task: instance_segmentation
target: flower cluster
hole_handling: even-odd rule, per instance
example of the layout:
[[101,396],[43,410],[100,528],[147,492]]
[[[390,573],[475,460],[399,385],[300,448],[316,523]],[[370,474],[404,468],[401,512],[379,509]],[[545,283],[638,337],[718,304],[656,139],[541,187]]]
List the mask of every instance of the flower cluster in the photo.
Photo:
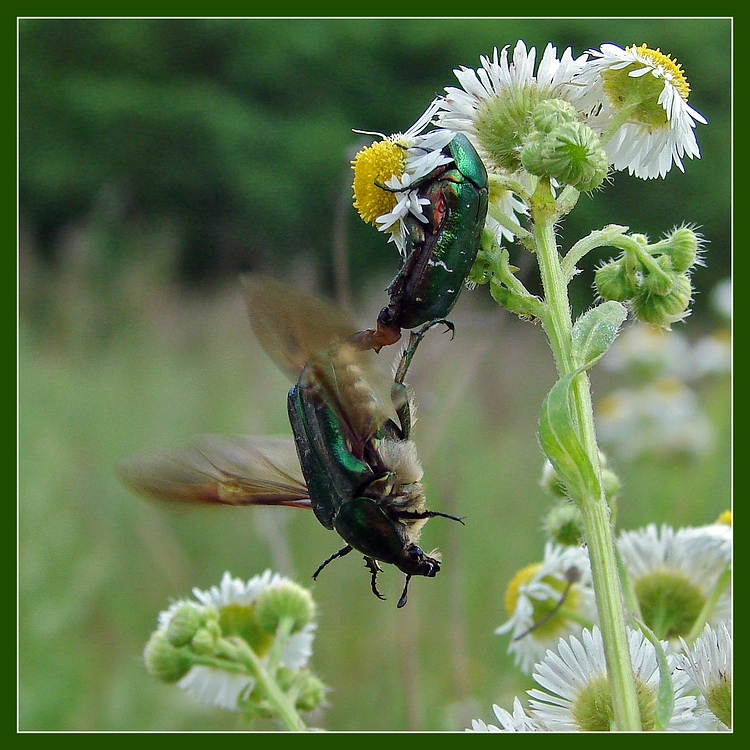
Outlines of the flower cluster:
[[268,570],[246,582],[225,573],[219,586],[205,591],[193,589],[194,599],[178,600],[158,616],[158,627],[145,646],[144,657],[148,672],[165,682],[175,683],[201,703],[244,713],[249,719],[255,716],[294,719],[295,711],[310,711],[320,705],[325,695],[325,686],[307,668],[316,626],[314,622],[315,605],[308,591],[286,578]]
[[[410,221],[424,221],[419,187],[446,162],[443,150],[455,132],[468,136],[491,175],[491,203],[487,226],[499,240],[523,236],[518,219],[528,212],[528,199],[538,179],[549,179],[559,188],[566,186],[589,192],[601,185],[609,170],[625,170],[642,179],[664,177],[674,164],[683,171],[683,157],[700,158],[694,127],[707,121],[687,103],[690,88],[681,66],[671,57],[643,45],[622,49],[609,43],[576,57],[567,48],[559,58],[555,46],[548,44],[537,67],[536,50],[519,41],[511,51],[509,45],[489,57],[481,55],[478,69],[463,67],[454,70],[459,86],[448,86],[406,133],[388,136],[361,151],[354,160],[354,203],[364,220],[389,233],[403,255],[407,246]],[[672,293],[682,301],[685,297],[684,282],[679,282]],[[673,319],[685,310],[675,302],[668,304]]]
[[[622,532],[616,542],[628,579],[629,607],[655,636],[666,659],[660,669],[658,646],[634,625],[629,630],[630,657],[635,675],[643,730],[662,729],[673,731],[724,730],[731,727],[731,610],[728,586],[731,569],[731,516],[727,512],[713,525],[673,529],[667,525]],[[530,699],[528,709],[516,697],[512,714],[494,705],[493,710],[502,728],[475,719],[469,731],[609,731],[613,715],[601,634],[598,626],[587,551],[582,547],[565,547],[548,541],[543,561],[520,570],[508,586],[505,600],[510,619],[494,632],[513,634],[508,650],[524,672],[532,674],[539,687],[528,691]],[[667,702],[658,686],[668,680],[671,686]],[[569,575],[573,566],[578,572],[574,579]],[[670,710],[666,717],[661,702]]]
[[690,276],[695,265],[701,261],[701,236],[689,227],[680,227],[655,243],[650,243],[644,235],[631,235],[619,257],[604,264],[596,271],[594,284],[601,299],[628,302],[634,317],[646,323],[668,329],[672,323],[682,320],[689,314],[688,309],[693,293]]

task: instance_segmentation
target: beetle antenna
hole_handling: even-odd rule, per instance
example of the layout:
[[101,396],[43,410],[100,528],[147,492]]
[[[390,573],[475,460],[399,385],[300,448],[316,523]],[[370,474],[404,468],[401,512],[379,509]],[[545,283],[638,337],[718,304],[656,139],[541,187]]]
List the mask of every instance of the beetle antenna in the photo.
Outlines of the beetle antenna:
[[315,580],[321,571],[331,562],[335,559],[346,555],[354,549],[350,545],[346,545],[345,547],[339,550],[327,558],[318,568],[312,576],[313,580]]
[[397,604],[397,608],[402,608],[407,602],[407,591],[410,579],[411,579],[411,575],[407,574],[404,587],[400,598]]
[[374,558],[366,556],[364,558],[366,567],[371,571],[371,588],[374,594],[381,600],[385,600],[387,597],[382,596],[378,590],[376,584],[377,574],[382,571],[382,569]]
[[465,525],[462,517],[458,517],[453,515],[441,512],[427,510],[419,512],[403,510],[392,513],[394,517],[400,519],[406,519],[415,520],[426,519],[436,517],[442,517],[459,522],[463,525]]

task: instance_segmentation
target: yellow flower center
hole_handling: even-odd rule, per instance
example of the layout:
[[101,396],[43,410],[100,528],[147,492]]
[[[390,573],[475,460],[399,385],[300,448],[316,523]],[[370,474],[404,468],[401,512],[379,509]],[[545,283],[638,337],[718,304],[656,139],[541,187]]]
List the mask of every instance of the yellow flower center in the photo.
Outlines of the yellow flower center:
[[406,160],[406,149],[386,138],[360,150],[351,163],[354,171],[353,189],[354,193],[354,206],[366,223],[375,224],[376,218],[391,211],[397,205],[394,193],[379,187],[394,175],[400,178],[404,172]]
[[652,50],[645,44],[638,46],[634,46],[626,48],[628,52],[635,54],[641,59],[651,64],[655,67],[661,68],[670,78],[672,84],[677,90],[683,100],[687,102],[690,90],[689,84],[680,64],[669,55],[662,54],[659,49]]
[[533,563],[523,568],[517,572],[509,583],[506,589],[505,600],[505,605],[508,616],[512,616],[515,610],[518,601],[520,588],[531,580],[543,563]]
[[731,527],[732,523],[732,510],[724,510],[720,515],[717,522],[725,524]]

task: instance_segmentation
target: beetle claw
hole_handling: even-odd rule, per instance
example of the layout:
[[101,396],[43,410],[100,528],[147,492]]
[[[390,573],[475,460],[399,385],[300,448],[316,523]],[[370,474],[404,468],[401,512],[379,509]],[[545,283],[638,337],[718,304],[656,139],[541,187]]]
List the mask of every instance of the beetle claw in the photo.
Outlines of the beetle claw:
[[411,575],[406,575],[406,579],[402,593],[397,604],[397,608],[402,608],[407,602],[407,592],[410,579],[411,579]]
[[366,567],[371,571],[371,588],[376,597],[384,601],[387,597],[382,596],[378,590],[376,584],[377,574],[382,571],[382,569],[374,558],[372,558],[365,556],[364,558]]

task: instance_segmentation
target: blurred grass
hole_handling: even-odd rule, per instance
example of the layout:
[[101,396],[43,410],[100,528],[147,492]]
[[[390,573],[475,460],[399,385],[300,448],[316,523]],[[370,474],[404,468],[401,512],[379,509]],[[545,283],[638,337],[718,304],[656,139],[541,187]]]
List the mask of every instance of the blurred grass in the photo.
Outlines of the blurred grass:
[[[217,584],[224,570],[246,579],[271,566],[311,587],[321,610],[312,666],[331,688],[330,704],[313,722],[329,730],[462,730],[472,717],[492,720],[491,703],[509,707],[513,696],[530,686],[506,657],[507,640],[492,633],[504,620],[504,588],[516,569],[540,558],[543,542],[539,524],[548,502],[537,484],[542,462],[534,434],[539,406],[555,376],[541,330],[486,305],[486,288],[463,296],[452,317],[458,330],[454,341],[434,331],[424,342],[408,378],[420,404],[415,436],[424,465],[430,508],[467,516],[465,527],[435,518],[426,528],[423,544],[442,548],[445,564],[438,578],[413,580],[408,607],[395,609],[403,577],[391,568],[381,577],[387,603],[372,597],[367,572],[354,556],[336,563],[313,585],[309,575],[340,543],[308,513],[289,509],[176,508],[152,505],[132,496],[115,478],[115,462],[132,452],[180,444],[198,433],[289,434],[285,401],[288,384],[253,339],[237,283],[210,297],[187,296],[162,282],[170,241],[160,234],[130,238],[143,249],[113,277],[103,278],[90,264],[85,231],[71,243],[64,267],[53,277],[21,255],[19,471],[20,726],[22,730],[195,730],[243,729],[234,714],[199,706],[188,696],[151,678],[141,664],[141,652],[159,613],[174,598]],[[729,503],[729,383],[719,378],[706,386],[701,396],[720,436],[714,449],[698,461],[648,459],[615,467],[623,479],[619,524],[627,529],[653,521],[680,525],[710,523]],[[384,301],[385,277],[356,299],[361,324],[370,325]],[[607,389],[606,378],[596,373],[594,386]]]

